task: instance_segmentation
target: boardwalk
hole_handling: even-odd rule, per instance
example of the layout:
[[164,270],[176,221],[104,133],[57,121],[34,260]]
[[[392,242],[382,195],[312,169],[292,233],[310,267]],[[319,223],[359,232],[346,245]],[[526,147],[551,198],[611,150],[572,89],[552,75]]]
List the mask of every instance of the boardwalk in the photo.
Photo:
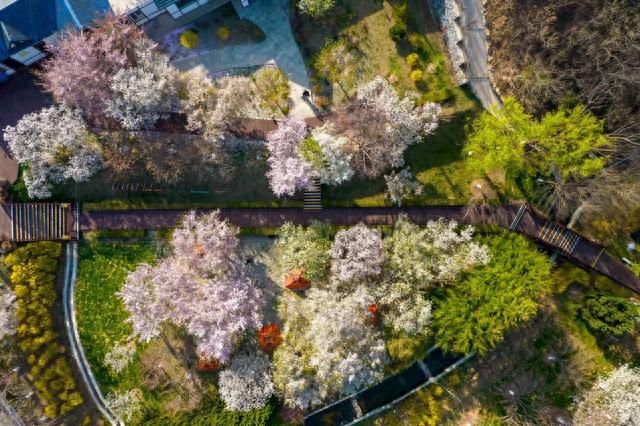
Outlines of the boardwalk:
[[[221,215],[235,225],[243,227],[276,227],[288,222],[303,225],[307,225],[313,221],[325,221],[338,226],[354,225],[361,222],[370,225],[393,225],[400,213],[406,214],[414,223],[423,224],[430,220],[445,218],[467,224],[494,224],[524,235],[541,244],[558,251],[565,257],[582,268],[595,271],[603,274],[640,295],[640,280],[619,260],[605,252],[603,247],[576,234],[559,224],[550,221],[523,205],[507,205],[505,206],[487,208],[481,211],[458,206],[428,207],[329,208],[319,211],[306,211],[294,208],[255,209],[250,208],[232,209],[221,209]],[[174,226],[187,210],[128,210],[124,211],[99,211],[81,212],[79,223],[81,231],[95,230],[154,229],[169,228]]]

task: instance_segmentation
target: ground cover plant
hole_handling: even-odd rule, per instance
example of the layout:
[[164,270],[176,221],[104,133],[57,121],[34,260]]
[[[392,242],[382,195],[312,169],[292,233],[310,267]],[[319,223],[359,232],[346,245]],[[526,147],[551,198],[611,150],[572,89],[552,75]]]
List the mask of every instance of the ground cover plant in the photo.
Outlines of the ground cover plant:
[[26,357],[33,383],[39,398],[44,407],[43,414],[51,419],[63,416],[83,404],[83,397],[78,391],[67,360],[65,356],[66,350],[53,326],[53,307],[58,297],[55,285],[55,279],[58,266],[58,260],[61,254],[61,244],[52,242],[40,242],[24,245],[5,257],[4,262],[10,272],[10,277],[16,296],[16,317],[18,321],[17,333],[18,345]]

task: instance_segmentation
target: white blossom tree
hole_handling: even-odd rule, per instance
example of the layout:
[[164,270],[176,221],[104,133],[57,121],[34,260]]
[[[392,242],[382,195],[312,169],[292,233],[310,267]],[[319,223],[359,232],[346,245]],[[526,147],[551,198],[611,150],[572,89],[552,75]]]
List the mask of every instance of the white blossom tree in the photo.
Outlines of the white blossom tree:
[[114,75],[110,86],[114,97],[107,102],[106,112],[115,119],[119,120],[123,127],[131,130],[152,128],[159,119],[164,117],[175,108],[177,100],[177,76],[176,71],[170,63],[168,56],[155,50],[155,44],[147,39],[141,39],[135,49],[136,65],[132,67],[123,68]]
[[421,292],[417,285],[399,281],[388,280],[384,282],[376,289],[377,299],[381,307],[383,322],[397,332],[406,334],[410,336],[429,333],[429,326],[431,321],[432,311],[432,303]]
[[2,290],[0,297],[0,340],[1,340],[8,336],[15,334],[18,323],[16,315],[16,304],[15,306],[16,297],[14,292],[7,288]]
[[106,400],[107,405],[119,418],[125,422],[130,422],[134,417],[137,414],[142,410],[142,397],[140,389],[134,389],[127,391],[118,393],[114,393],[107,395]]
[[78,111],[62,106],[52,106],[24,116],[15,126],[7,126],[4,131],[4,138],[8,143],[13,156],[20,162],[28,165],[24,178],[30,197],[37,198],[45,198],[51,195],[52,184],[70,180],[77,182],[84,182],[103,166],[99,145],[89,133],[83,120]]
[[382,247],[382,237],[380,231],[368,228],[362,223],[353,227],[338,231],[334,239],[330,252],[332,260],[331,269],[332,276],[338,280],[344,282],[359,282],[366,279],[376,277],[382,272],[382,265],[385,259]]
[[270,155],[268,161],[270,169],[266,174],[274,194],[279,197],[286,195],[291,196],[298,190],[306,187],[309,183],[309,176],[311,169],[309,163],[302,158],[300,152],[300,144],[307,134],[307,127],[303,120],[295,118],[287,118],[279,123],[276,129],[267,135],[267,146]]
[[295,408],[306,410],[321,403],[325,400],[354,392],[383,378],[385,366],[388,362],[385,345],[379,332],[367,322],[367,307],[374,302],[364,287],[359,287],[345,296],[334,291],[311,288],[304,300],[288,294],[282,302],[281,310],[286,319],[284,330],[284,343],[276,349],[274,356],[274,380],[277,392],[283,399],[286,405]]
[[355,173],[350,164],[351,156],[345,152],[345,147],[348,143],[348,139],[340,136],[335,136],[331,134],[332,126],[329,124],[313,130],[312,137],[318,143],[322,157],[322,166],[314,170],[318,175],[322,184],[337,185],[349,181]]
[[393,171],[388,175],[384,176],[387,187],[386,195],[394,204],[401,205],[403,200],[412,196],[419,196],[422,192],[422,185],[414,179],[408,167],[401,170],[397,173]]
[[227,409],[235,411],[248,411],[261,408],[268,402],[274,391],[274,385],[272,380],[271,363],[269,357],[263,353],[255,354],[241,354],[234,357],[231,361],[230,365],[221,372],[219,376],[219,391],[221,399],[225,402]]
[[134,344],[115,344],[105,356],[103,363],[114,373],[120,373],[131,363],[136,353],[136,348]]
[[352,166],[360,175],[373,178],[379,176],[386,170],[393,167],[401,167],[404,163],[403,154],[409,146],[422,140],[437,128],[441,109],[436,103],[428,103],[417,107],[411,95],[402,99],[384,78],[377,77],[370,82],[359,87],[356,98],[338,114],[333,124],[338,134],[347,138],[349,142],[345,147],[345,151],[351,155]]
[[640,425],[640,369],[631,367],[627,365],[623,365],[615,370],[607,377],[597,382],[578,405],[573,422],[576,426],[600,425],[605,426],[636,426]]
[[419,284],[423,290],[439,284],[451,284],[460,273],[476,265],[482,265],[488,263],[489,255],[486,247],[472,241],[473,227],[466,227],[459,230],[456,221],[430,221],[422,228],[410,222],[406,216],[401,216],[398,220],[391,235],[384,241],[390,268],[398,279],[411,283]]
[[219,211],[197,218],[194,213],[188,214],[175,231],[173,239],[174,254],[154,267],[144,264],[130,274],[120,293],[126,307],[129,311],[134,334],[145,342],[159,336],[163,323],[170,322],[183,327],[195,338],[199,353],[226,363],[246,332],[258,328],[262,321],[263,296],[246,266],[237,256],[237,231],[219,218]]

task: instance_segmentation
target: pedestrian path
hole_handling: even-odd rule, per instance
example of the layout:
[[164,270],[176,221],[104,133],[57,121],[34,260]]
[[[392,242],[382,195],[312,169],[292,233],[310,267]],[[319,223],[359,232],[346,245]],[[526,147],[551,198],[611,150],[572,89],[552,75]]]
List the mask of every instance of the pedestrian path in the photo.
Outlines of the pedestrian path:
[[[238,208],[220,209],[221,216],[237,226],[254,228],[265,227],[278,227],[287,222],[302,225],[308,225],[314,221],[324,221],[336,226],[347,226],[362,223],[369,225],[393,225],[400,214],[406,214],[414,223],[421,224],[442,218],[472,225],[493,224],[523,235],[553,250],[557,251],[573,263],[585,269],[601,273],[640,295],[640,279],[618,259],[610,255],[598,244],[567,230],[563,225],[550,221],[541,214],[522,204],[510,204],[479,209],[462,206],[384,207],[358,208],[327,208],[311,211],[298,208]],[[127,210],[125,211],[97,211],[81,212],[78,220],[81,231],[108,229],[160,229],[173,227],[188,210]],[[544,233],[551,226],[551,231]]]

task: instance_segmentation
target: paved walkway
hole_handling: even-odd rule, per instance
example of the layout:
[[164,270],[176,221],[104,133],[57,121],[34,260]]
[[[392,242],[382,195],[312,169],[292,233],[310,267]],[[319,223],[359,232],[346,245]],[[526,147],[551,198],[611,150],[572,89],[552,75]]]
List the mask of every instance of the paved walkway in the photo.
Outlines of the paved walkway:
[[44,93],[37,85],[34,77],[29,70],[22,70],[10,78],[6,83],[0,84],[0,177],[8,180],[13,183],[17,177],[18,171],[18,164],[14,159],[10,157],[8,147],[3,138],[4,128],[9,125],[15,125],[20,118],[24,115],[38,110],[45,106],[50,105],[52,101],[50,96]]
[[[452,219],[464,224],[495,224],[522,234],[539,243],[560,252],[563,256],[582,268],[601,273],[640,295],[640,280],[621,261],[605,252],[603,247],[587,239],[572,233],[575,237],[569,246],[564,236],[568,231],[564,226],[549,221],[530,209],[520,209],[521,205],[506,205],[499,207],[493,207],[480,211],[458,206],[423,207],[330,208],[312,212],[294,208],[275,208],[255,209],[251,208],[221,209],[221,215],[235,225],[243,227],[277,227],[287,222],[303,225],[307,225],[314,220],[325,221],[338,226],[354,225],[361,222],[370,225],[393,225],[400,213],[407,214],[413,222],[420,224],[440,218]],[[96,211],[82,212],[79,221],[81,231],[108,229],[156,229],[174,227],[186,210],[127,210],[125,211]],[[553,233],[546,232],[552,225]]]
[[290,114],[302,118],[306,118],[316,116],[308,103],[302,100],[302,94],[305,89],[309,91],[311,86],[305,64],[299,48],[294,38],[290,24],[288,0],[257,0],[252,2],[248,8],[237,7],[240,17],[251,21],[260,27],[266,36],[265,40],[259,43],[240,45],[226,46],[222,48],[210,50],[198,56],[174,61],[174,65],[180,70],[188,70],[202,65],[211,73],[226,70],[232,68],[247,67],[274,63],[286,73],[290,81],[292,105]]
[[482,6],[482,0],[458,0],[458,3],[461,7],[461,18],[460,23],[463,35],[463,48],[465,52],[467,65],[467,75],[470,84],[474,92],[481,102],[485,109],[496,103],[501,103],[500,99],[494,89],[489,77],[490,73],[488,61],[488,47],[486,39],[486,32],[484,16]]

